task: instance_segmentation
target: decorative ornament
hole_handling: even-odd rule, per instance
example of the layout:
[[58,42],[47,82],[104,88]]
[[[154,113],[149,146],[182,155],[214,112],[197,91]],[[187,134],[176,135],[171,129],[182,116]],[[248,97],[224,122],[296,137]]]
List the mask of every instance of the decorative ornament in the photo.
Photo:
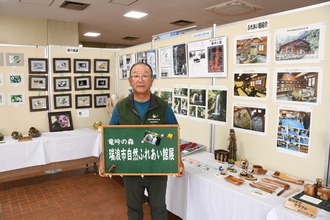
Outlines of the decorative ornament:
[[17,131],[13,131],[11,135],[12,138],[14,139],[18,139],[19,137],[23,137],[22,133],[20,133]]
[[28,135],[34,138],[42,136],[41,135],[41,134],[38,129],[37,129],[34,127],[30,127],[29,132],[28,130]]

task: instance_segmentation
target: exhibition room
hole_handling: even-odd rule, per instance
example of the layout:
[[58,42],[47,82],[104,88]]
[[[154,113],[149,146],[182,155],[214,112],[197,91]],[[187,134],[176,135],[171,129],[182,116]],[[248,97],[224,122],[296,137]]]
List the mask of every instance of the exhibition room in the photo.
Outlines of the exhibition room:
[[[330,220],[330,141],[329,124],[330,90],[330,67],[329,22],[330,2],[322,0],[303,0],[299,1],[223,0],[200,1],[194,0],[170,1],[152,0],[83,0],[77,1],[55,0],[5,0],[0,3],[0,219],[141,219],[132,216],[131,181],[143,183],[142,219],[162,219],[155,214],[160,202],[166,209],[163,215],[172,220],[227,219],[294,220],[309,219]],[[158,181],[156,185],[163,196],[155,196],[150,184]],[[129,17],[131,11],[144,14],[139,18]],[[145,103],[146,115],[141,117],[141,103]],[[148,98],[141,101],[142,94]]]

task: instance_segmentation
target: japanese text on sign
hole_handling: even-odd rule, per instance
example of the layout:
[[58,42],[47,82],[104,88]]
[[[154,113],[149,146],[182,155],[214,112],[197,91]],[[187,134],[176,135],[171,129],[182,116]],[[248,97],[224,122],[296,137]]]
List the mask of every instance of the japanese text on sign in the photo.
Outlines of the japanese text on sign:
[[125,149],[127,148],[112,148],[110,149],[109,150],[109,159],[112,161],[127,161],[156,160],[171,161],[175,160],[175,155],[174,148],[171,148],[155,149],[154,148],[150,149],[135,148],[129,149],[131,148]]

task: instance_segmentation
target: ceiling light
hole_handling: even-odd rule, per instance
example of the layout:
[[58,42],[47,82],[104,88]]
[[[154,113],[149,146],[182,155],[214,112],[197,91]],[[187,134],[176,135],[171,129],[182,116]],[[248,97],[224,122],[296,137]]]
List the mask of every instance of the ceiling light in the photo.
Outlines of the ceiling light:
[[98,33],[92,32],[88,32],[84,34],[84,36],[95,37],[99,36],[100,35],[102,34]]
[[136,18],[138,19],[143,17],[149,14],[145,13],[133,11],[130,11],[132,12],[129,12],[123,15],[126,17]]

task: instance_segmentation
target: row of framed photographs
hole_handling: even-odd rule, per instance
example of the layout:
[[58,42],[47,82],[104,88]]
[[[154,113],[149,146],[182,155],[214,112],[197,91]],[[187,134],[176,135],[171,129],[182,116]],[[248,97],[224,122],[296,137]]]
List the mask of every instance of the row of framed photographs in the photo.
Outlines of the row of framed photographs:
[[[29,58],[28,60],[29,68],[29,72],[30,74],[41,73],[47,74],[48,72],[48,59],[46,58]],[[56,73],[70,73],[71,71],[71,58],[53,58],[53,72]],[[74,73],[91,73],[91,59],[75,59],[73,60],[74,64]],[[94,73],[109,73],[110,60],[108,59],[94,59]]]
[[[30,96],[29,99],[30,108],[30,112],[39,111],[45,111],[49,110],[48,100],[48,96],[44,96]],[[55,94],[53,95],[54,105],[54,109],[57,109],[72,108],[72,95],[70,94]],[[93,107],[93,103],[92,94],[78,94],[80,95],[75,95],[75,107],[76,109],[83,108],[91,108]],[[107,99],[111,96],[108,92],[103,94],[94,94],[94,108],[99,108],[106,107]]]
[[[29,78],[29,91],[47,91],[48,89],[48,76],[44,75],[30,75]],[[60,92],[71,91],[71,77],[53,77],[53,82],[54,92]],[[75,77],[74,78],[74,83],[75,89],[76,91],[83,90],[90,90],[92,89],[91,76],[77,76]],[[108,76],[95,76],[94,79],[94,90],[109,90],[110,88],[110,77]]]

